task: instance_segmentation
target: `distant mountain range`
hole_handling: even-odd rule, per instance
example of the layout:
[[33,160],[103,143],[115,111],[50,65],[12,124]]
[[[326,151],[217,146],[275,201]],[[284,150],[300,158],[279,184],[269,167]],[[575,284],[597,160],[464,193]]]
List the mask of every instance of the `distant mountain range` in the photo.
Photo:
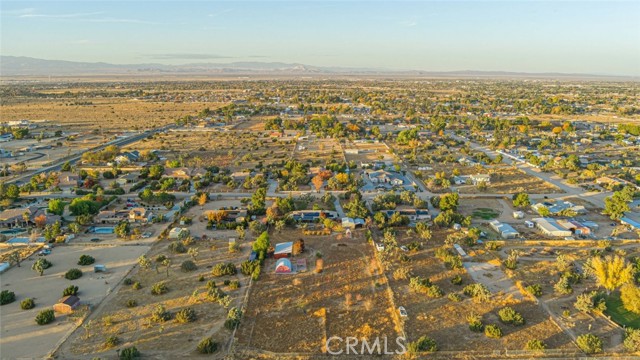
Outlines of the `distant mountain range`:
[[418,77],[469,78],[552,78],[638,80],[638,77],[611,76],[584,74],[506,72],[488,71],[456,71],[440,72],[418,71],[398,71],[383,69],[336,67],[321,67],[295,63],[269,62],[197,63],[178,65],[170,65],[154,63],[134,64],[113,64],[101,62],[96,63],[38,59],[29,57],[0,56],[0,77],[19,77],[66,76],[135,75],[139,76],[170,75],[178,76],[183,75],[240,76],[245,75],[303,76],[344,75]]

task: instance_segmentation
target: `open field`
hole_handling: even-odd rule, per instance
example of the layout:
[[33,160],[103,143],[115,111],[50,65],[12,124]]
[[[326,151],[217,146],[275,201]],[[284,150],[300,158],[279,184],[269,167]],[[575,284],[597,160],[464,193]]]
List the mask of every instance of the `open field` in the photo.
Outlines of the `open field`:
[[[259,349],[276,352],[297,353],[322,353],[326,339],[336,335],[341,337],[354,336],[370,338],[387,336],[393,342],[399,334],[396,311],[390,302],[384,278],[376,261],[372,259],[372,246],[365,241],[362,232],[354,232],[354,238],[338,240],[335,236],[304,237],[306,252],[294,259],[305,258],[309,270],[305,273],[278,275],[274,274],[274,260],[266,261],[261,279],[252,286],[245,320],[238,331],[238,345],[240,349]],[[302,236],[297,230],[271,235],[271,242],[292,241]],[[315,252],[323,253],[324,269],[319,275],[315,273]]]
[[[35,323],[34,319],[38,312],[51,307],[61,298],[65,287],[76,284],[79,288],[79,296],[82,302],[92,308],[110,294],[116,288],[123,277],[135,264],[136,258],[148,250],[148,246],[103,247],[92,246],[59,246],[46,258],[54,265],[45,271],[42,277],[30,268],[37,257],[33,256],[22,263],[20,268],[15,267],[2,275],[2,289],[16,292],[16,302],[2,306],[2,313],[0,346],[2,350],[2,358],[10,359],[19,358],[43,358],[70,331],[76,327],[77,315],[73,317],[57,314],[56,319],[52,324],[40,326]],[[106,265],[108,271],[104,273],[93,273],[93,266],[77,266],[78,258],[84,254],[91,255],[96,259],[96,263]],[[64,273],[71,268],[80,268],[84,273],[81,278],[71,281],[64,278]],[[30,310],[20,310],[20,302],[28,297],[34,299],[36,306]]]
[[[217,104],[206,104],[194,102],[157,102],[115,98],[109,99],[92,98],[84,99],[69,98],[57,100],[32,100],[22,103],[2,104],[2,121],[8,121],[25,119],[54,121],[59,124],[72,127],[76,131],[84,131],[102,128],[106,130],[120,130],[159,127],[175,122],[178,118],[196,113],[207,107],[214,108]],[[89,103],[86,105],[77,105],[78,101]]]
[[607,299],[606,303],[607,307],[606,313],[611,316],[612,320],[621,325],[637,329],[640,329],[640,315],[636,314],[625,309],[621,300],[619,292],[613,292]]

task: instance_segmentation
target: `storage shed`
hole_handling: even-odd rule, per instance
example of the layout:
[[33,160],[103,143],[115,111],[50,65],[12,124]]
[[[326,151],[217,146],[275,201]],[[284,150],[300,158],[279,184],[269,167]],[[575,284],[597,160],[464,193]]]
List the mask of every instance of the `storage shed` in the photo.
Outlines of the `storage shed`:
[[275,259],[286,258],[290,256],[291,256],[293,247],[293,242],[288,242],[284,243],[279,243],[275,245],[274,257]]
[[80,300],[77,296],[73,295],[69,295],[62,298],[53,306],[53,311],[64,314],[69,314],[73,312],[80,304]]
[[275,273],[277,274],[292,273],[293,270],[291,262],[288,258],[281,258],[277,260],[275,269]]

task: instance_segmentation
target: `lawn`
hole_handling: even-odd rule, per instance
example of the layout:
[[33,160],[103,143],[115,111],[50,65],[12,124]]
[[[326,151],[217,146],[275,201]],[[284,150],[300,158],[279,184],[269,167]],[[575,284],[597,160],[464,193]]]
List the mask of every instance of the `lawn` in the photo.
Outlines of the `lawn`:
[[614,292],[607,298],[606,303],[607,308],[606,313],[610,316],[612,320],[621,325],[637,329],[640,329],[640,315],[629,311],[625,309],[620,298],[620,292]]
[[472,217],[477,218],[481,218],[485,220],[490,220],[495,218],[499,216],[499,212],[493,209],[487,208],[478,208],[473,211],[472,216]]

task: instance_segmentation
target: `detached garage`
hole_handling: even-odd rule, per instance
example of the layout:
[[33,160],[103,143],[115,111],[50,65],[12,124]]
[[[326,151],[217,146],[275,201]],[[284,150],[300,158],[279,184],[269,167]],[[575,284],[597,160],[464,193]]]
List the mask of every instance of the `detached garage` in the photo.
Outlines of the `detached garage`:
[[80,299],[76,296],[71,295],[61,298],[53,307],[53,311],[64,314],[69,314],[73,312],[80,304]]

